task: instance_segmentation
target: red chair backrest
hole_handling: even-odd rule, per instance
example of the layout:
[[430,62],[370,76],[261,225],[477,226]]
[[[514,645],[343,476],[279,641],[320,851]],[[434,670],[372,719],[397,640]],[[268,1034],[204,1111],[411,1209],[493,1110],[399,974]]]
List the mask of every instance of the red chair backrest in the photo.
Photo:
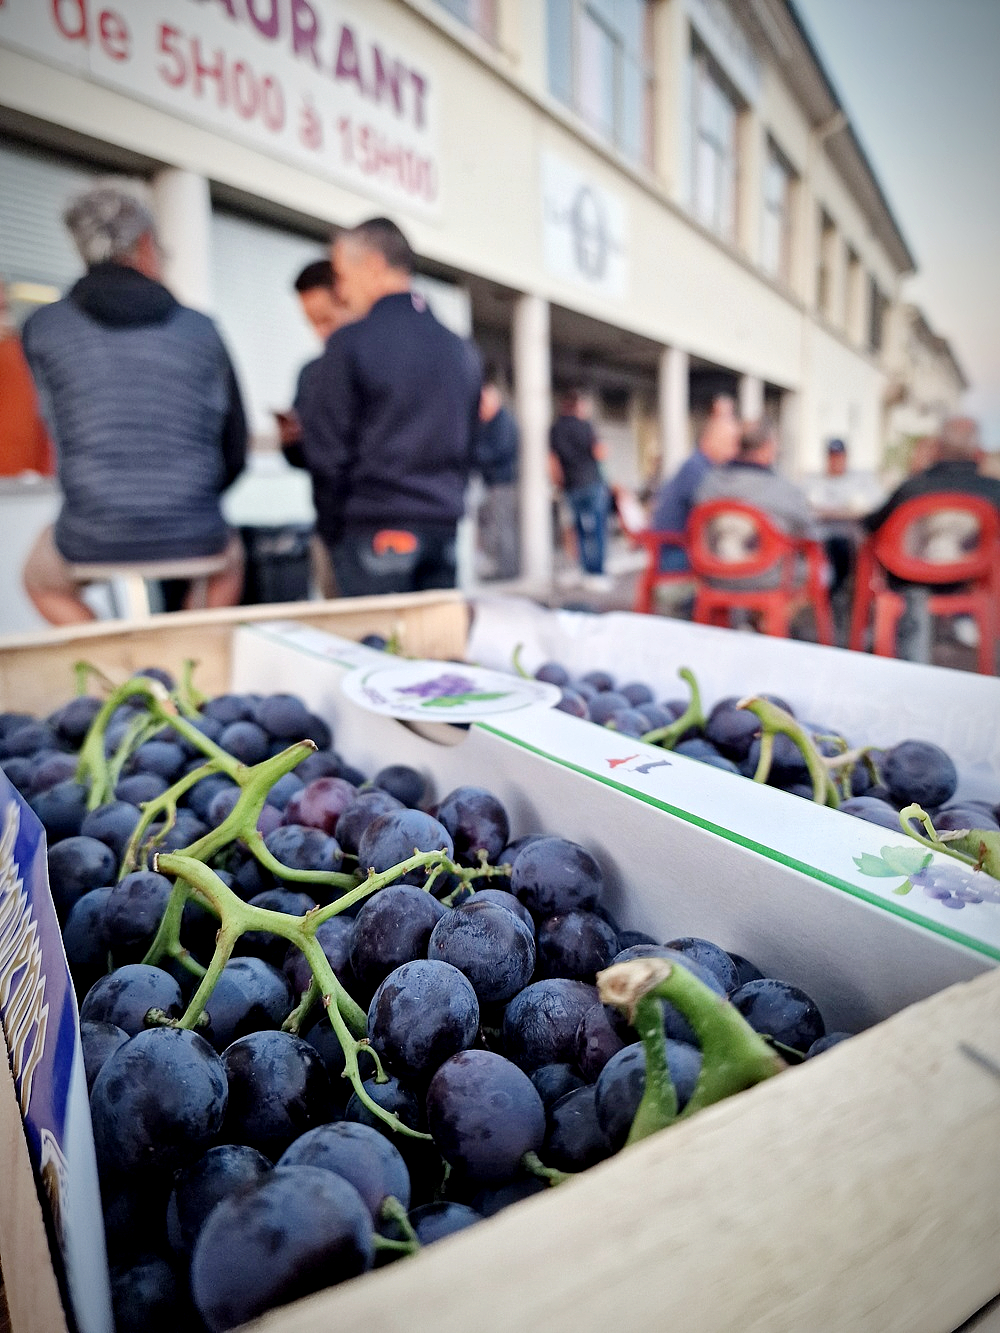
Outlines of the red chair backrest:
[[[778,528],[766,513],[748,504],[732,499],[721,498],[696,505],[691,512],[686,529],[689,561],[695,574],[706,579],[735,579],[752,578],[785,566],[785,575],[791,576],[792,562],[798,543]],[[741,556],[719,553],[720,526],[732,523],[733,518],[738,521],[738,532],[733,524],[731,530],[735,539],[741,532],[750,545]]]
[[907,500],[890,515],[872,537],[875,558],[891,575],[908,582],[923,584],[964,583],[996,576],[1000,549],[1000,513],[987,499],[961,492],[937,492]]

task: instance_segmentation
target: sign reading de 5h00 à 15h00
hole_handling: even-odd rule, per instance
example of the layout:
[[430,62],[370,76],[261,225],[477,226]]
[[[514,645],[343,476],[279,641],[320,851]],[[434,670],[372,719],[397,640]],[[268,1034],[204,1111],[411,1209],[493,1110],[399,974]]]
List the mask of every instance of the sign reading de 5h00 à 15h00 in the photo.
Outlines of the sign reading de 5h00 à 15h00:
[[363,5],[348,6],[332,0],[83,0],[0,0],[0,42],[81,74],[281,158],[322,173],[359,190],[423,212],[436,212],[439,190],[434,84],[426,68],[369,26]]

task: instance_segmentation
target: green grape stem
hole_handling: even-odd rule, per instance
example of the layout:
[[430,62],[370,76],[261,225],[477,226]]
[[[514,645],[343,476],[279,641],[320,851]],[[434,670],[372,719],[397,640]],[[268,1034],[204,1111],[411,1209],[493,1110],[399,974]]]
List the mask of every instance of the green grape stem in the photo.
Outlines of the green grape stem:
[[[978,871],[982,871],[1000,880],[1000,836],[994,831],[975,829],[956,830],[941,834],[937,832],[929,815],[918,803],[912,803],[898,812],[902,831],[923,846],[954,858]],[[926,836],[921,835],[913,826],[913,821],[917,821],[924,828]]]
[[677,675],[688,684],[690,695],[688,705],[683,713],[667,726],[655,729],[642,735],[640,739],[645,743],[654,744],[671,751],[689,728],[703,728],[706,721],[701,699],[700,689],[693,673],[688,667],[681,667]]
[[[647,1083],[627,1143],[634,1143],[663,1127],[689,1117],[705,1107],[781,1072],[786,1064],[730,1003],[684,968],[661,958],[647,958],[614,965],[596,975],[600,1000],[621,1010],[638,1030],[646,1053]],[[695,1032],[702,1052],[702,1064],[695,1090],[683,1110],[677,1113],[676,1095],[666,1062],[666,1043],[659,1001],[668,1001],[688,1020]]]
[[810,735],[792,715],[771,701],[758,695],[740,701],[737,706],[753,713],[758,717],[762,727],[760,756],[754,782],[765,783],[770,770],[774,736],[780,734],[788,736],[800,751],[806,764],[812,784],[814,803],[839,808],[840,797],[824,757],[820,754]]

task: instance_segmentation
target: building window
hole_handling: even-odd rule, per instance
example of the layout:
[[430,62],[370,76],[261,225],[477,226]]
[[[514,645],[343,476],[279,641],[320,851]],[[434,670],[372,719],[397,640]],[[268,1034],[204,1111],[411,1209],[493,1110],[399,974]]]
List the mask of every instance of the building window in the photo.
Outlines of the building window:
[[694,44],[691,60],[691,171],[690,198],[692,210],[699,221],[726,239],[735,241],[738,162],[738,135],[740,107],[719,69],[700,45]]
[[497,0],[438,0],[439,4],[461,22],[473,30],[486,40],[495,44],[496,40],[496,16]]
[[577,113],[598,134],[631,160],[645,164],[651,163],[651,114],[652,82],[650,16],[650,0],[547,0],[548,90]]
[[761,262],[765,272],[786,282],[790,279],[792,240],[794,174],[790,166],[773,142],[769,140],[764,171],[762,245]]
[[881,291],[875,278],[871,277],[869,283],[869,326],[868,341],[869,349],[873,352],[879,352],[883,347],[885,318],[889,302],[887,297]]
[[816,278],[816,303],[818,311],[828,319],[832,319],[833,314],[837,236],[836,226],[832,218],[823,210],[820,217]]

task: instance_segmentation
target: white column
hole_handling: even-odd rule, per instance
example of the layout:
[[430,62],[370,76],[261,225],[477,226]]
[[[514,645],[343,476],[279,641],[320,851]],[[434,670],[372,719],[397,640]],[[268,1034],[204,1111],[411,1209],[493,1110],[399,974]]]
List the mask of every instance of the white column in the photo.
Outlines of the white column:
[[740,376],[738,388],[738,412],[741,420],[750,422],[758,420],[763,414],[764,408],[764,381],[759,377],[745,374]]
[[525,293],[517,298],[514,306],[512,336],[514,399],[521,440],[519,495],[521,518],[521,577],[534,584],[547,586],[551,583],[553,558],[552,508],[548,458],[548,436],[551,419],[551,365],[549,305],[542,297]]
[[687,352],[675,347],[666,347],[661,350],[658,367],[658,411],[660,440],[661,474],[664,478],[672,476],[686,459],[690,451],[689,358]]
[[167,168],[156,174],[152,184],[152,202],[164,251],[163,272],[164,283],[182,303],[202,310],[211,311],[213,304],[211,273],[211,201],[208,181],[204,176],[179,168]]

